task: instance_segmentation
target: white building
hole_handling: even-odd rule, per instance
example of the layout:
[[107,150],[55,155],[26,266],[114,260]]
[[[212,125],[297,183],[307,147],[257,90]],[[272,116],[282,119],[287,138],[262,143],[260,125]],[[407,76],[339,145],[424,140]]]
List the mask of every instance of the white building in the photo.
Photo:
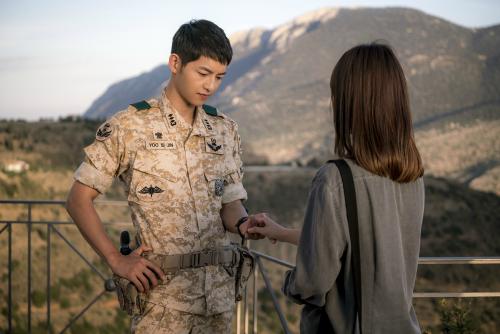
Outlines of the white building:
[[29,164],[26,162],[21,160],[17,160],[17,161],[10,162],[5,164],[5,171],[10,172],[16,173],[20,173],[29,169]]

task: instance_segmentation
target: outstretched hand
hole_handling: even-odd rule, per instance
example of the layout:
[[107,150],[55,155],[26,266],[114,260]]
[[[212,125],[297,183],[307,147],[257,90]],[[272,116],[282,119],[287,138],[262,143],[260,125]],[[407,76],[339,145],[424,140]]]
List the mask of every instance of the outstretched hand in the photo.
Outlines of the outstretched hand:
[[164,280],[165,275],[161,269],[154,263],[141,256],[145,252],[152,251],[152,248],[147,246],[142,245],[128,255],[117,254],[110,262],[110,266],[113,272],[119,276],[127,279],[135,285],[138,291],[147,293],[151,289],[157,286],[159,279]]
[[266,237],[270,239],[273,244],[277,242],[277,240],[281,240],[285,231],[287,229],[280,225],[270,218],[266,213],[261,213],[251,216],[251,223],[246,231],[250,235],[258,235],[262,238]]

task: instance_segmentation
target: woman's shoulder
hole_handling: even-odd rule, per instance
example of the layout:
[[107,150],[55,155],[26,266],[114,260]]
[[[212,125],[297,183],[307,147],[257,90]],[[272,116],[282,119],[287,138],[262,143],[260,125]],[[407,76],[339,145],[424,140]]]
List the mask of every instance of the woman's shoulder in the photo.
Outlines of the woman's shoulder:
[[341,179],[339,170],[334,163],[327,162],[319,168],[312,182],[313,187],[316,186],[321,186],[330,188],[332,190],[338,188],[341,183]]
[[[337,187],[341,182],[341,178],[340,173],[338,169],[335,164],[331,162],[332,160],[321,166],[316,175],[312,183],[318,182],[316,183],[326,184],[331,187]],[[391,183],[395,181],[393,181],[386,177],[380,176],[373,173],[365,169],[357,164],[354,160],[348,159],[342,159],[345,160],[350,168],[355,182],[372,182],[376,183],[383,182],[387,182]],[[421,177],[409,184],[413,184],[423,186],[423,178]]]

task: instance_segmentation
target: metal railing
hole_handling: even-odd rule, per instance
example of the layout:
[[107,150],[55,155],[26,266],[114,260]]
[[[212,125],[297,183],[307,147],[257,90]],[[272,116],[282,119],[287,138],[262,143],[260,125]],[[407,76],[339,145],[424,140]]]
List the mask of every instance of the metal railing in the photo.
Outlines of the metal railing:
[[[32,226],[38,224],[46,225],[47,240],[46,261],[47,268],[46,273],[46,324],[47,332],[51,334],[51,237],[53,233],[65,242],[72,251],[80,257],[93,272],[101,278],[104,284],[104,288],[66,324],[60,333],[64,333],[93,305],[106,294],[115,291],[110,278],[105,276],[61,231],[59,226],[66,225],[74,225],[74,223],[66,221],[32,221],[32,210],[34,205],[64,205],[63,201],[10,200],[0,200],[0,208],[4,205],[27,205],[27,220],[0,220],[0,236],[7,230],[7,261],[8,265],[7,282],[7,333],[12,333],[12,273],[13,269],[12,252],[12,231],[13,225],[19,224],[27,226],[27,246],[28,250],[27,261],[27,329],[30,334],[32,329],[32,239]],[[253,277],[251,281],[252,285],[252,333],[256,334],[258,330],[258,294],[259,272],[262,277],[266,289],[269,293],[283,330],[286,334],[291,333],[286,319],[272,285],[263,262],[267,261],[289,269],[294,268],[293,264],[287,262],[257,251],[251,250],[257,260]],[[419,265],[467,264],[474,265],[500,265],[500,257],[423,257],[419,259]],[[414,292],[414,298],[459,298],[500,297],[500,292]],[[248,285],[243,301],[238,304],[236,311],[236,333],[250,334],[249,322],[250,323],[248,292]],[[96,201],[101,205],[114,205],[127,206],[126,202],[116,201]]]

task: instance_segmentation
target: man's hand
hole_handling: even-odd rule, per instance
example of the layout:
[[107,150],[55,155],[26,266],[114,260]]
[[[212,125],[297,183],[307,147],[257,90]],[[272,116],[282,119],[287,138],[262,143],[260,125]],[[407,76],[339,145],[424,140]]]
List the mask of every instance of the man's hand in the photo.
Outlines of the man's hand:
[[147,293],[151,289],[158,285],[158,279],[164,280],[165,275],[161,269],[152,262],[140,255],[145,252],[152,251],[152,248],[142,245],[127,256],[117,253],[110,258],[108,262],[113,272],[119,276],[127,279],[135,285],[138,291]]

